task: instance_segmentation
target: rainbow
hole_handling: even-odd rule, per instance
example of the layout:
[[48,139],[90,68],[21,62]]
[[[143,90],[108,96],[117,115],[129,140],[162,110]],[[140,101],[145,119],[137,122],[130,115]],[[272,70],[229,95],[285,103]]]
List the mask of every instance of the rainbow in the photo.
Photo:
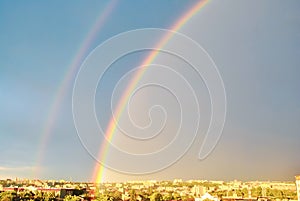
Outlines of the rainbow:
[[[207,4],[210,0],[201,0],[195,4],[191,9],[184,13],[182,17],[179,18],[170,29],[172,32],[170,32],[160,39],[156,46],[156,48],[150,52],[150,53],[141,64],[140,66],[148,66],[152,63],[159,53],[158,49],[163,48],[173,36],[173,32],[175,32],[182,28],[189,19],[190,19]],[[134,77],[130,83],[127,87],[120,100],[115,111],[115,118],[111,117],[107,128],[105,134],[105,136],[108,142],[111,142],[117,127],[117,123],[119,120],[124,110],[131,95],[139,81],[142,77],[147,69],[148,68],[141,68],[135,73]],[[92,181],[96,183],[104,182],[104,168],[103,164],[97,163],[95,167],[93,172]],[[105,143],[105,140],[100,149],[99,154],[99,158],[105,161],[107,154],[109,143]]]
[[102,12],[97,17],[95,22],[84,41],[79,45],[79,49],[71,63],[62,81],[52,102],[52,106],[51,106],[49,111],[48,118],[43,128],[43,129],[38,149],[36,162],[38,169],[37,167],[36,178],[40,174],[43,157],[45,153],[45,148],[55,125],[55,122],[59,114],[61,104],[72,85],[74,77],[75,77],[82,62],[85,58],[87,54],[92,43],[110,15],[116,6],[118,1],[114,0],[108,3],[104,8]]

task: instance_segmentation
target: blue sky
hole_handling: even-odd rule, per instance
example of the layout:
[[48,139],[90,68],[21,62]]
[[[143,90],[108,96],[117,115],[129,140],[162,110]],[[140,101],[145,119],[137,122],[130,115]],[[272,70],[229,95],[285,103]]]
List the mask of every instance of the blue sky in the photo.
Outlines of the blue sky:
[[[107,180],[145,179],[173,179],[179,177],[185,179],[220,179],[229,180],[233,179],[254,180],[294,180],[293,176],[300,173],[299,155],[300,151],[300,78],[300,25],[300,3],[296,1],[245,1],[241,2],[231,1],[224,2],[211,0],[204,8],[190,19],[179,31],[199,43],[210,54],[217,66],[223,79],[227,97],[227,113],[225,126],[220,141],[209,157],[202,161],[197,160],[197,154],[204,135],[199,135],[186,155],[171,167],[154,174],[139,176],[126,175],[107,170]],[[37,152],[41,152],[39,145],[56,94],[78,50],[108,2],[104,1],[92,1],[88,3],[81,1],[58,1],[44,2],[28,1],[24,2],[0,1],[0,8],[0,139],[0,178],[15,177],[39,177],[43,179],[57,179],[90,180],[95,162],[85,150],[77,137],[72,115],[72,89],[74,78],[60,105],[60,109],[50,136],[45,147],[42,162],[37,161]],[[86,56],[103,41],[122,32],[142,28],[168,28],[197,1],[178,1],[155,1],[117,2],[87,51]],[[102,87],[109,93],[114,81],[106,81]],[[114,79],[121,77],[125,70],[115,70]],[[100,117],[105,122],[109,120],[110,115]],[[153,99],[146,96],[145,105]],[[196,90],[202,91],[201,86],[195,86]],[[36,176],[37,165],[41,171]],[[129,57],[129,61],[140,63]]]

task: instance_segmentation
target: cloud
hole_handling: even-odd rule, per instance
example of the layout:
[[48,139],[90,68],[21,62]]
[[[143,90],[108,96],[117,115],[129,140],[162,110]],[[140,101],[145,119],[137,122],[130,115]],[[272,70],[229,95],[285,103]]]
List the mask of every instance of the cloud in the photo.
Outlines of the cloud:
[[22,172],[33,171],[37,170],[37,167],[35,166],[28,166],[14,167],[10,167],[0,166],[0,171],[7,172]]
[[1,179],[10,178],[10,179],[18,177],[19,178],[33,178],[38,169],[36,166],[20,166],[16,167],[12,166],[0,166],[0,177]]

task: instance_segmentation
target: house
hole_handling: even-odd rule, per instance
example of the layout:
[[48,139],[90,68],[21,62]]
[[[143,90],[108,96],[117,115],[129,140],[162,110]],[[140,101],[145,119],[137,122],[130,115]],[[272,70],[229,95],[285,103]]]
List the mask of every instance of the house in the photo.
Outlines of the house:
[[213,196],[208,193],[205,193],[204,195],[199,198],[195,198],[195,201],[203,201],[207,199],[210,200],[215,201],[219,201],[219,199],[218,198]]

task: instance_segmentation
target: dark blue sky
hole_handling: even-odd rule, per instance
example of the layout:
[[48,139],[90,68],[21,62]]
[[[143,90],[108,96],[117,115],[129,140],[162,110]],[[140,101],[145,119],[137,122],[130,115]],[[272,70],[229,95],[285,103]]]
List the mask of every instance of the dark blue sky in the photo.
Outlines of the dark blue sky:
[[[199,43],[210,54],[217,66],[224,82],[227,98],[227,115],[222,137],[213,152],[203,161],[198,161],[197,156],[204,135],[199,135],[187,154],[173,166],[155,174],[136,177],[107,170],[106,180],[145,179],[172,179],[176,178],[191,179],[220,179],[229,180],[233,179],[254,180],[294,180],[293,176],[300,173],[300,163],[299,159],[300,147],[300,26],[299,1],[245,1],[241,2],[231,1],[224,2],[211,0],[208,4],[188,21],[179,31]],[[75,76],[71,81],[62,101],[48,140],[44,147],[40,146],[53,102],[71,64],[97,19],[108,3],[104,1],[58,1],[44,2],[28,1],[24,2],[0,1],[0,153],[0,178],[15,177],[39,177],[43,179],[57,179],[90,180],[96,163],[82,146],[77,135],[72,116],[72,88]],[[158,1],[117,2],[85,53],[85,57],[96,47],[105,40],[122,32],[142,28],[170,28],[196,1]],[[103,86],[109,94],[112,82],[106,81]],[[121,77],[124,72],[116,70],[120,73],[110,76]],[[106,123],[111,117],[107,116],[101,116]],[[42,160],[38,159],[38,154],[43,151]]]

